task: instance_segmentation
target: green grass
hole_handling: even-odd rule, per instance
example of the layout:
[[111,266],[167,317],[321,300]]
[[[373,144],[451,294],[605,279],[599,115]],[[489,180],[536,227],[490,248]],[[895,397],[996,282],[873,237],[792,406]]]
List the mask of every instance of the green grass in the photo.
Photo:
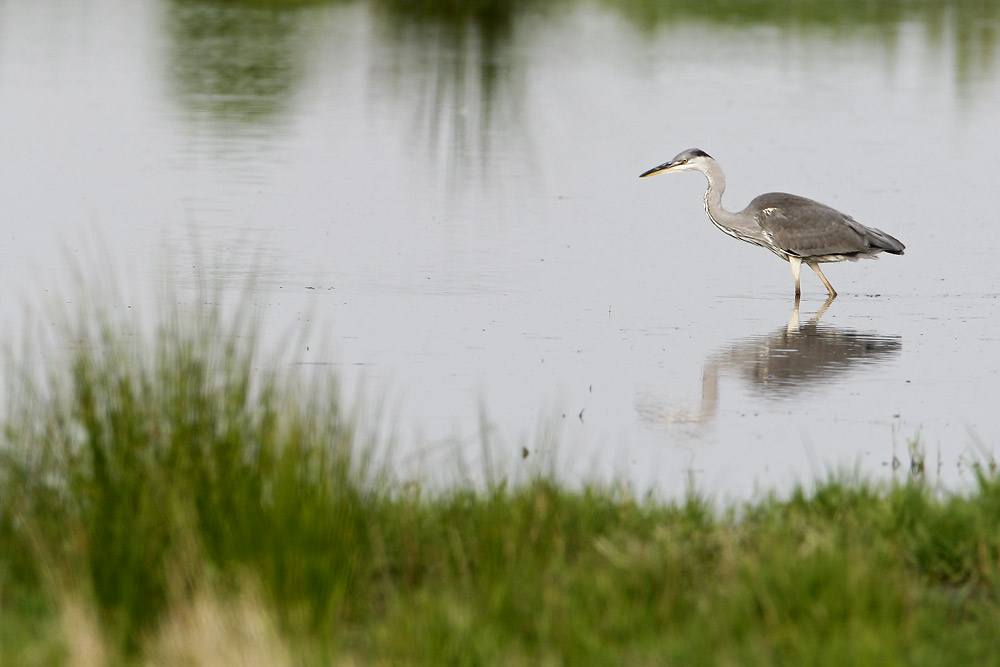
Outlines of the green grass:
[[486,484],[458,483],[444,490],[397,482],[378,459],[378,440],[342,402],[332,378],[295,376],[279,362],[262,363],[252,322],[236,314],[227,324],[220,309],[204,308],[185,318],[174,313],[152,334],[83,313],[65,321],[42,378],[28,370],[14,378],[0,453],[0,664],[47,664],[688,665],[1000,664],[1000,482],[984,473],[973,492],[946,495],[923,483],[881,484],[835,476],[779,497],[719,508],[694,492],[676,503],[636,496],[621,486],[566,487],[549,473],[524,473],[516,484],[495,472]]

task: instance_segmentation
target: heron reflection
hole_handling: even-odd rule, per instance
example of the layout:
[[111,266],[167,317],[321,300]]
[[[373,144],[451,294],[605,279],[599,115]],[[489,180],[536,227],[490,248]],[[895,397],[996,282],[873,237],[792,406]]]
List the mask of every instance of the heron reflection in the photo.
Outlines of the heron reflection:
[[884,362],[896,356],[902,348],[901,338],[821,324],[820,319],[832,301],[831,296],[814,316],[804,323],[800,323],[798,299],[787,325],[769,334],[748,337],[729,344],[708,356],[703,367],[700,404],[696,408],[679,406],[650,392],[640,395],[637,401],[637,409],[643,419],[651,422],[695,425],[708,423],[718,411],[720,376],[734,375],[742,379],[754,394],[767,398],[779,398],[800,393],[805,389],[818,389],[860,367]]

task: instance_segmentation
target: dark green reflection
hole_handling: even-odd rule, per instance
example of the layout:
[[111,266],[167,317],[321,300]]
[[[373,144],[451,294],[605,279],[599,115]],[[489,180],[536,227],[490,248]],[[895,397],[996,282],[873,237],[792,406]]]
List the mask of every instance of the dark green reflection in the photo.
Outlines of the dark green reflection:
[[890,47],[895,43],[899,27],[907,22],[922,25],[930,43],[953,49],[957,77],[962,91],[969,92],[969,87],[993,69],[997,54],[1000,13],[1000,0],[957,0],[950,2],[939,0],[683,0],[595,0],[610,11],[621,12],[643,30],[652,30],[662,26],[695,21],[731,26],[771,26],[794,31],[817,31],[854,38],[862,31],[864,38],[878,40]]
[[268,121],[283,110],[295,91],[301,75],[307,45],[301,38],[301,23],[297,9],[305,2],[272,3],[261,0],[175,0],[170,3],[167,18],[167,31],[169,38],[169,67],[177,98],[186,108],[207,119],[228,122]]
[[904,5],[911,7],[920,6],[921,2],[874,2],[863,0],[822,1],[818,0],[675,0],[666,2],[653,0],[599,0],[599,3],[620,11],[644,28],[650,28],[658,25],[696,20],[730,24],[763,24],[781,26],[831,26],[870,23],[888,25],[897,23],[904,18]]
[[[953,53],[961,94],[969,94],[995,66],[1000,25],[1000,0],[877,0],[562,0],[556,3],[537,0],[359,0],[378,18],[381,72],[404,94],[413,95],[417,128],[430,144],[465,154],[480,154],[487,146],[470,143],[495,141],[496,130],[522,121],[517,54],[512,52],[520,28],[541,12],[556,13],[586,2],[626,17],[642,31],[694,23],[724,25],[728,27],[773,26],[788,32],[819,31],[844,38],[880,41],[890,49],[898,38],[900,25],[922,24],[927,41]],[[168,0],[167,28],[170,68],[177,96],[187,108],[230,122],[265,122],[286,107],[299,85],[306,56],[322,34],[309,28],[310,18],[335,5],[351,4],[353,0]]]
[[[509,55],[516,25],[536,1],[481,0],[436,2],[431,0],[370,0],[366,5],[375,19],[378,40],[373,55],[373,82],[388,98],[413,109],[411,138],[427,147],[429,156],[441,159],[452,175],[484,172],[496,133],[518,126],[523,106],[516,70],[518,63]],[[170,48],[169,63],[176,99],[200,121],[232,129],[234,124],[269,124],[285,110],[299,88],[305,61],[325,35],[311,24],[324,9],[350,4],[350,0],[169,0],[167,27]]]
[[889,25],[912,20],[921,21],[933,26],[946,26],[945,21],[954,20],[958,25],[994,19],[1000,11],[1000,3],[993,0],[957,0],[951,3],[938,0],[827,0],[597,0],[613,10],[622,12],[644,27],[652,27],[658,24],[694,20],[733,24],[766,24],[779,26],[820,27],[871,25]]
[[487,177],[493,145],[502,142],[523,142],[521,155],[530,156],[530,142],[525,134],[528,124],[524,118],[523,60],[514,56],[511,51],[519,25],[532,10],[533,1],[511,2],[503,0],[442,1],[372,0],[371,5],[378,19],[382,43],[389,44],[386,67],[389,92],[413,109],[413,139],[428,149],[427,154],[445,169],[449,184]]

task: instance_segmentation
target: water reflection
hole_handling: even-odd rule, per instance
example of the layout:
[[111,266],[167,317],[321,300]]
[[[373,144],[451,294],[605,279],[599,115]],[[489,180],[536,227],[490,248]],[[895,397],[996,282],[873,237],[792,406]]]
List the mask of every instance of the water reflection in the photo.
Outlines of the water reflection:
[[302,38],[303,22],[299,10],[275,8],[244,2],[173,0],[168,7],[165,24],[170,48],[168,57],[170,78],[176,99],[200,120],[221,121],[220,126],[233,122],[269,122],[289,104],[302,76],[307,43]]
[[693,409],[648,393],[639,396],[636,409],[645,421],[672,424],[707,424],[716,415],[719,403],[719,383],[721,375],[732,374],[741,378],[752,394],[769,399],[782,399],[800,394],[804,391],[818,391],[847,376],[852,369],[884,362],[898,355],[902,347],[901,338],[820,324],[820,319],[831,303],[830,298],[808,322],[801,323],[797,301],[787,325],[771,333],[736,341],[710,354],[704,362],[700,404]]
[[[526,126],[519,59],[516,50],[517,35],[539,15],[539,2],[428,0],[369,0],[365,5],[379,24],[378,46],[388,57],[376,66],[374,74],[413,109],[414,136],[425,140],[431,153],[482,171],[489,165],[490,145],[516,137],[529,147],[531,139],[519,136]],[[318,14],[350,4],[342,0],[169,0],[166,24],[170,72],[177,98],[188,108],[217,119],[266,122],[286,107],[298,91],[309,56],[319,40],[337,38],[324,32]],[[1000,2],[935,2],[846,0],[836,3],[813,0],[798,3],[683,0],[669,3],[650,0],[636,0],[626,3],[608,3],[607,11],[627,16],[640,30],[647,31],[666,25],[711,22],[729,27],[774,28],[788,35],[817,30],[836,39],[864,39],[894,50],[906,25],[921,25],[924,40],[940,49],[952,49],[960,93],[966,93],[994,69],[1000,40]],[[547,18],[557,11],[569,12],[578,4],[565,2],[546,6]],[[510,135],[496,136],[507,128]]]
[[[408,109],[411,140],[447,174],[449,181],[485,176],[494,156],[494,145],[515,142],[528,155],[532,144],[525,135],[522,60],[511,56],[515,25],[531,3],[511,3],[500,0],[481,0],[477,2],[407,2],[400,0],[373,0],[364,5],[374,19],[375,43],[362,57],[372,93],[368,104]],[[339,0],[301,0],[287,4],[247,0],[170,0],[166,23],[169,48],[168,64],[173,95],[195,123],[206,124],[215,133],[249,135],[275,133],[277,121],[296,98],[312,55],[320,43],[339,39],[329,28],[345,20],[353,24],[347,32],[369,31],[365,13],[337,14],[329,22],[318,19],[348,4]],[[337,57],[327,64],[346,69],[359,60]]]
[[[926,41],[942,50],[951,49],[959,92],[966,94],[994,69],[1000,44],[1000,2],[972,0],[941,2],[934,0],[887,0],[876,2],[865,0],[844,0],[832,3],[821,0],[807,0],[791,3],[774,1],[746,2],[739,0],[717,0],[709,3],[699,0],[681,0],[667,3],[654,0],[636,0],[626,3],[605,3],[623,12],[641,29],[650,31],[662,26],[687,22],[709,23],[744,28],[776,28],[788,39],[804,33],[814,33],[840,40],[860,38],[882,44],[889,51],[899,43],[901,30],[908,25],[920,25]],[[770,41],[779,42],[778,38],[770,37]]]
[[389,46],[387,60],[377,73],[396,101],[412,108],[412,138],[421,144],[420,149],[446,171],[448,184],[454,189],[471,176],[479,180],[486,180],[497,145],[516,143],[523,157],[530,157],[531,142],[526,140],[525,100],[523,62],[512,54],[517,22],[532,3],[512,3],[505,0],[482,0],[471,2],[413,2],[401,0],[377,0],[371,3],[385,44]]

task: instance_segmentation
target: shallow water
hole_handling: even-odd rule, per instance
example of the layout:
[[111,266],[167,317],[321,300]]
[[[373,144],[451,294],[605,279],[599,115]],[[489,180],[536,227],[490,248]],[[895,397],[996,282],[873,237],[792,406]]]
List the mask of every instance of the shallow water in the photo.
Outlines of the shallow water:
[[[184,291],[206,276],[234,296],[255,276],[251,297],[273,339],[307,325],[319,340],[287,354],[292,364],[334,368],[353,394],[383,405],[396,429],[401,470],[430,473],[459,449],[475,461],[486,431],[497,459],[553,456],[566,476],[616,476],[672,496],[693,481],[709,494],[740,497],[847,467],[881,478],[909,474],[908,441],[919,439],[927,454],[927,474],[951,486],[970,478],[970,465],[993,457],[1000,428],[995,396],[998,377],[996,253],[1000,235],[992,215],[1000,81],[994,35],[1000,14],[992,5],[887,15],[712,17],[689,7],[669,16],[630,14],[584,2],[482,15],[415,16],[391,2],[307,4],[284,12],[228,3],[97,0],[84,3],[0,1],[0,144],[3,148],[2,278],[9,288],[0,308],[9,332],[22,328],[24,303],[70,300],[68,264],[90,275],[112,272],[131,288],[176,281]],[[728,174],[727,208],[737,210],[758,193],[779,189],[819,199],[903,240],[907,254],[823,269],[841,294],[816,322],[826,291],[808,270],[796,329],[790,270],[768,252],[735,241],[713,229],[702,209],[703,177],[692,173],[639,180],[638,174],[695,145],[714,154]],[[137,298],[113,307],[156,307]]]

